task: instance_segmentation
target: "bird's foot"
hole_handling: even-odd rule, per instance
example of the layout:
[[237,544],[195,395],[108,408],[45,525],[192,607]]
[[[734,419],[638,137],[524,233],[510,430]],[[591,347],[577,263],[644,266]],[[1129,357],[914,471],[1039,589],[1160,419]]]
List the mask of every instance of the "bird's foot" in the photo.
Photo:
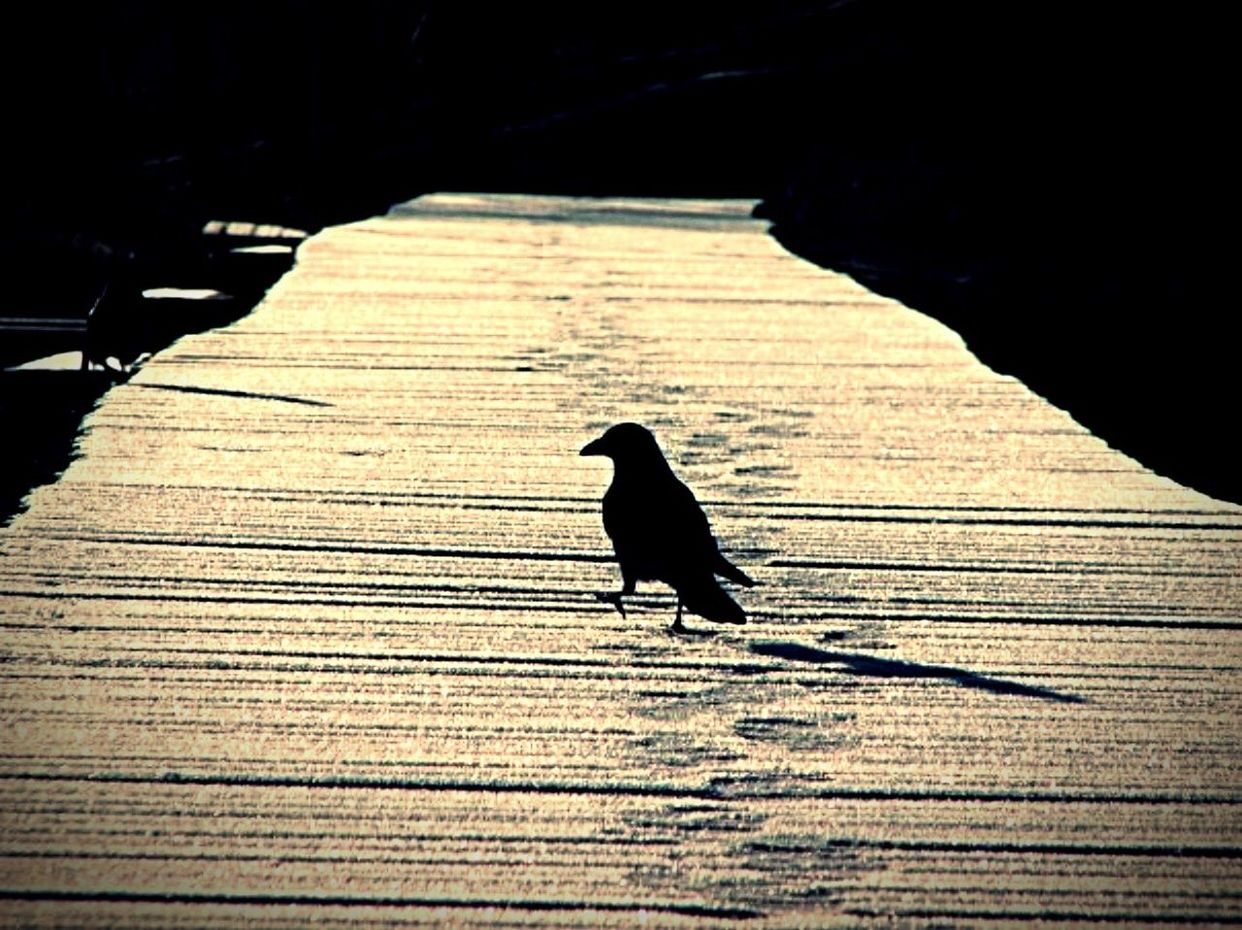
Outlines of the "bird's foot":
[[714,631],[702,630],[694,630],[687,627],[682,623],[679,616],[667,630],[668,634],[672,636],[684,637],[708,638],[716,635]]
[[618,592],[598,592],[595,597],[602,602],[612,604],[618,611],[623,619],[627,617],[626,612],[622,600],[622,593]]

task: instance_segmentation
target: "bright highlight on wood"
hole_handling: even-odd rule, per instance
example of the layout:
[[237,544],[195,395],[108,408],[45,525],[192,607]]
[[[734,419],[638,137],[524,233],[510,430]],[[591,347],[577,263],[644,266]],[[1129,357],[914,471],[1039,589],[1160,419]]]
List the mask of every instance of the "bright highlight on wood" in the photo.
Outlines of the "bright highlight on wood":
[[[0,925],[45,927],[716,926],[1141,926],[1242,921],[1242,512],[1144,472],[1015,382],[983,368],[942,325],[784,253],[749,216],[750,203],[433,196],[306,241],[297,264],[253,314],[228,328],[182,339],[109,394],[88,422],[80,459],[0,536]],[[641,585],[625,620],[595,597],[618,577],[598,511],[610,466],[576,453],[610,424],[631,419],[651,426],[737,562],[761,584],[745,593],[749,624],[695,640],[667,635],[672,593]]]

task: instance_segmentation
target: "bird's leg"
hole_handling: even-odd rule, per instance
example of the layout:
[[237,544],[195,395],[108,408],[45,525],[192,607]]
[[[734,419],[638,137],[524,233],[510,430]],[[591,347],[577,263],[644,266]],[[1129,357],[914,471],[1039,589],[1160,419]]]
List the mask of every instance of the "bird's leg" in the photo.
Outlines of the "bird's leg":
[[626,618],[626,612],[622,600],[625,591],[620,592],[602,592],[596,594],[597,599],[602,602],[612,604],[618,611],[623,618]]
[[622,600],[624,596],[635,594],[635,579],[628,576],[623,572],[623,585],[621,590],[617,592],[600,593],[596,595],[599,600],[606,603],[611,603],[618,611],[623,618],[626,618],[626,612]]
[[676,616],[674,622],[670,628],[670,632],[677,634],[686,632],[686,628],[682,623],[683,602],[679,594],[677,602],[677,607]]

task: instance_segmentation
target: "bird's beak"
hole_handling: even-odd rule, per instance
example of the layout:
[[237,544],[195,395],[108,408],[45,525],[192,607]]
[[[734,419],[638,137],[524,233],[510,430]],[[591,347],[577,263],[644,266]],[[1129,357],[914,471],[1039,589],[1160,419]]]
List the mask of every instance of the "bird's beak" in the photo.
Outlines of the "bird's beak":
[[585,445],[580,451],[580,456],[607,455],[603,445],[603,436]]

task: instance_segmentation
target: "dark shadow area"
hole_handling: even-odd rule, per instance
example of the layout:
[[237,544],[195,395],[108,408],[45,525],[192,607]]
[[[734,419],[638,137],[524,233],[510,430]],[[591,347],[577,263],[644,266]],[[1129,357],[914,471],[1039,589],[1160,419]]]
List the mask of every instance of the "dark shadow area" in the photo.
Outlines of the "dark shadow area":
[[1085,703],[1085,698],[1040,687],[984,676],[967,670],[944,666],[927,665],[899,660],[882,659],[859,654],[822,650],[796,643],[765,641],[751,644],[750,649],[755,654],[799,662],[841,666],[849,673],[862,676],[887,678],[924,679],[945,679],[959,685],[996,694],[1027,697],[1064,703]]
[[126,371],[145,355],[153,354],[170,345],[180,336],[226,325],[244,316],[252,306],[251,302],[225,294],[200,299],[146,298],[139,287],[122,289],[120,282],[114,282],[88,316],[83,349],[86,365]]
[[5,14],[13,51],[0,62],[0,79],[15,92],[6,120],[11,187],[0,232],[7,270],[0,316],[82,318],[102,287],[209,286],[240,296],[245,282],[205,283],[201,238],[208,220],[243,220],[308,230],[366,217],[429,190],[758,198],[778,240],[795,252],[932,315],[957,330],[985,364],[1020,379],[1116,447],[1161,473],[1217,496],[1242,502],[1242,472],[1230,443],[1236,337],[1234,263],[1217,231],[1237,207],[1233,144],[1227,140],[1232,86],[1223,10],[1045,3],[1022,5],[906,0],[777,1],[736,9],[705,3],[488,7],[410,0],[363,0],[343,5],[225,0],[205,6],[129,0],[65,14],[51,5]]
[[[184,335],[223,326],[242,318],[294,261],[293,245],[283,244],[278,251],[245,251],[256,247],[254,236],[213,234],[197,244],[203,260],[191,282],[215,292],[202,300],[160,295],[152,289],[161,279],[158,268],[148,269],[145,279],[135,266],[107,280],[91,279],[87,283],[100,289],[89,301],[89,288],[82,285],[83,302],[52,305],[53,312],[71,314],[65,326],[48,327],[36,316],[8,322],[0,350],[0,365],[20,364],[47,355],[79,352],[83,357],[80,370],[64,369],[0,370],[0,437],[5,437],[5,460],[0,472],[0,526],[6,525],[21,510],[24,497],[35,488],[55,480],[71,462],[83,417],[91,411],[112,385],[126,381],[142,358],[165,348]],[[258,395],[193,387],[144,385],[191,392],[243,396],[316,406],[332,406],[324,402],[280,395]],[[51,285],[39,295],[42,300],[64,292]],[[273,237],[264,237],[257,248],[271,248]],[[78,284],[69,274],[67,284],[71,289]],[[0,302],[0,324],[4,316],[6,304]],[[232,287],[232,293],[221,292],[218,287]],[[143,296],[146,289],[157,296]]]
[[0,473],[0,526],[7,525],[20,510],[23,498],[33,489],[56,479],[71,462],[77,433],[82,419],[115,382],[114,374],[102,372],[21,371],[0,373],[0,435],[6,438]]

